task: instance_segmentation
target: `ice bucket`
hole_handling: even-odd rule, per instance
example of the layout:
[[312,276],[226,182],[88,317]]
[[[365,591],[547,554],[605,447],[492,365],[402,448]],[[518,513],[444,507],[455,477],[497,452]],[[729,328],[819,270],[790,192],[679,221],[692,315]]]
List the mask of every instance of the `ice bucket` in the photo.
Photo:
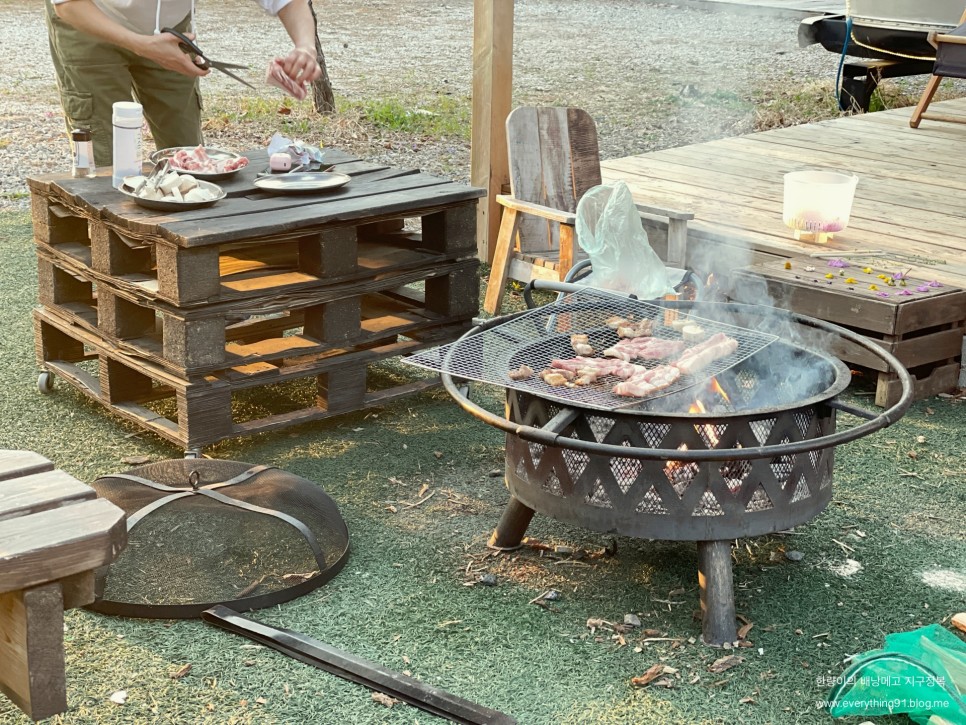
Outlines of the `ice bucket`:
[[843,230],[848,224],[858,178],[856,175],[838,172],[809,170],[786,173],[784,179],[783,222],[795,231],[797,240],[804,235],[813,235],[817,241],[824,241],[834,233]]

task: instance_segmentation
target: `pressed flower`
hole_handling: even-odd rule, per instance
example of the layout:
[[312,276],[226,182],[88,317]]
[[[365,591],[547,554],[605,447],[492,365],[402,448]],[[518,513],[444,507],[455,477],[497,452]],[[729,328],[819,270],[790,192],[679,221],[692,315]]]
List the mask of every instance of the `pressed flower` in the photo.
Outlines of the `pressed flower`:
[[912,296],[913,294],[914,293],[907,289],[904,289],[894,293],[898,296]]
[[805,272],[814,272],[816,268],[813,266],[809,265],[804,267]]
[[857,280],[851,277],[850,277],[845,280],[846,285],[847,284],[856,284]]
[[862,269],[863,273],[870,274],[874,271],[873,270],[871,267],[867,267]]
[[784,264],[784,268],[787,270],[791,270],[792,269],[792,265],[790,261],[786,261]]
[[884,281],[890,279],[888,275],[883,274],[879,274],[878,276],[877,274],[877,278]]
[[878,289],[877,285],[873,284],[870,284],[869,287],[870,290],[874,291],[878,290]]
[[886,298],[890,296],[888,292],[882,291],[876,293],[877,296]]
[[919,292],[927,292],[931,289],[930,288],[928,284],[923,284],[916,287],[916,291]]
[[831,273],[828,273],[825,275],[826,279],[832,279],[836,276],[835,275]]
[[932,288],[940,288],[944,286],[939,282],[936,280],[934,280],[930,282],[929,281],[928,286]]
[[897,281],[906,279],[906,274],[902,272],[897,272],[892,275],[892,278]]
[[828,267],[841,268],[847,268],[851,265],[848,262],[842,259],[830,259],[828,263]]

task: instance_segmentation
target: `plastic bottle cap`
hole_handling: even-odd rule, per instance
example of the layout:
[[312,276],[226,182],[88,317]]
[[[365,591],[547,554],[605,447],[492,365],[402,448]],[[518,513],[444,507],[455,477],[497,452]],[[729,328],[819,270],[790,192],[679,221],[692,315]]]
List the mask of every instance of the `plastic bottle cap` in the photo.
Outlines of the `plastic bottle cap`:
[[141,116],[143,112],[143,108],[140,103],[122,101],[113,103],[113,112],[115,116],[123,118],[137,118]]

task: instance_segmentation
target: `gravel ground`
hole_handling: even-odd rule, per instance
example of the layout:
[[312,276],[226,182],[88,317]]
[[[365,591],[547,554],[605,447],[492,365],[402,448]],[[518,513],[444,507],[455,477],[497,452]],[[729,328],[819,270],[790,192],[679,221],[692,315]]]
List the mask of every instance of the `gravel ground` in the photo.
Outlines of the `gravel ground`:
[[[636,0],[516,0],[514,104],[573,104],[589,110],[599,125],[602,158],[612,158],[745,133],[753,130],[755,95],[765,89],[794,88],[811,81],[833,79],[838,57],[817,47],[797,48],[795,19],[697,10]],[[438,93],[468,100],[471,88],[472,0],[331,0],[318,6],[321,36],[336,94],[350,99],[431,98]],[[7,19],[0,55],[0,209],[28,205],[24,176],[69,169],[70,160],[40,4],[0,0],[0,10]],[[199,42],[214,58],[247,63],[259,70],[288,42],[281,25],[248,0],[225,0],[219,3],[200,3],[198,18]],[[371,159],[412,166],[460,180],[469,180],[469,147],[464,139],[402,139],[344,125],[335,138],[304,138],[309,142],[344,146]],[[207,133],[208,142],[238,150],[263,145],[273,128],[265,124],[213,124]],[[208,114],[253,92],[215,74],[202,81]],[[261,97],[279,99],[278,92],[265,86]]]

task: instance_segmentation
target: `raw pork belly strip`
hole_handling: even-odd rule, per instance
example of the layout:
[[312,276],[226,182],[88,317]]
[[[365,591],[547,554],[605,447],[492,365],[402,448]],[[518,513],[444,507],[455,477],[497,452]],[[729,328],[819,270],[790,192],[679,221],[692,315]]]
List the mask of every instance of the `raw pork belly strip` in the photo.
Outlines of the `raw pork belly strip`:
[[570,359],[556,359],[551,361],[551,368],[562,369],[581,374],[588,372],[594,372],[597,376],[612,375],[619,378],[624,379],[647,370],[647,368],[624,361],[598,358],[577,357]]
[[280,59],[276,58],[271,61],[268,67],[266,75],[266,82],[270,85],[280,89],[284,92],[298,100],[302,100],[306,97],[308,92],[303,83],[300,83],[290,78],[283,69]]
[[703,369],[716,360],[731,354],[738,348],[738,341],[720,332],[712,336],[706,341],[688,349],[672,365],[685,374],[692,374]]
[[170,167],[180,170],[207,173],[221,173],[236,170],[247,165],[249,160],[245,157],[239,157],[235,159],[212,159],[206,152],[203,146],[199,146],[190,151],[180,149],[169,158]]
[[604,356],[617,358],[626,361],[636,358],[650,360],[662,359],[681,352],[685,347],[685,343],[681,341],[668,340],[653,337],[623,338],[614,345],[601,352]]
[[668,365],[661,365],[655,368],[634,375],[623,382],[616,384],[613,389],[614,394],[627,397],[645,397],[653,394],[671,385],[680,378],[681,371],[675,367]]

